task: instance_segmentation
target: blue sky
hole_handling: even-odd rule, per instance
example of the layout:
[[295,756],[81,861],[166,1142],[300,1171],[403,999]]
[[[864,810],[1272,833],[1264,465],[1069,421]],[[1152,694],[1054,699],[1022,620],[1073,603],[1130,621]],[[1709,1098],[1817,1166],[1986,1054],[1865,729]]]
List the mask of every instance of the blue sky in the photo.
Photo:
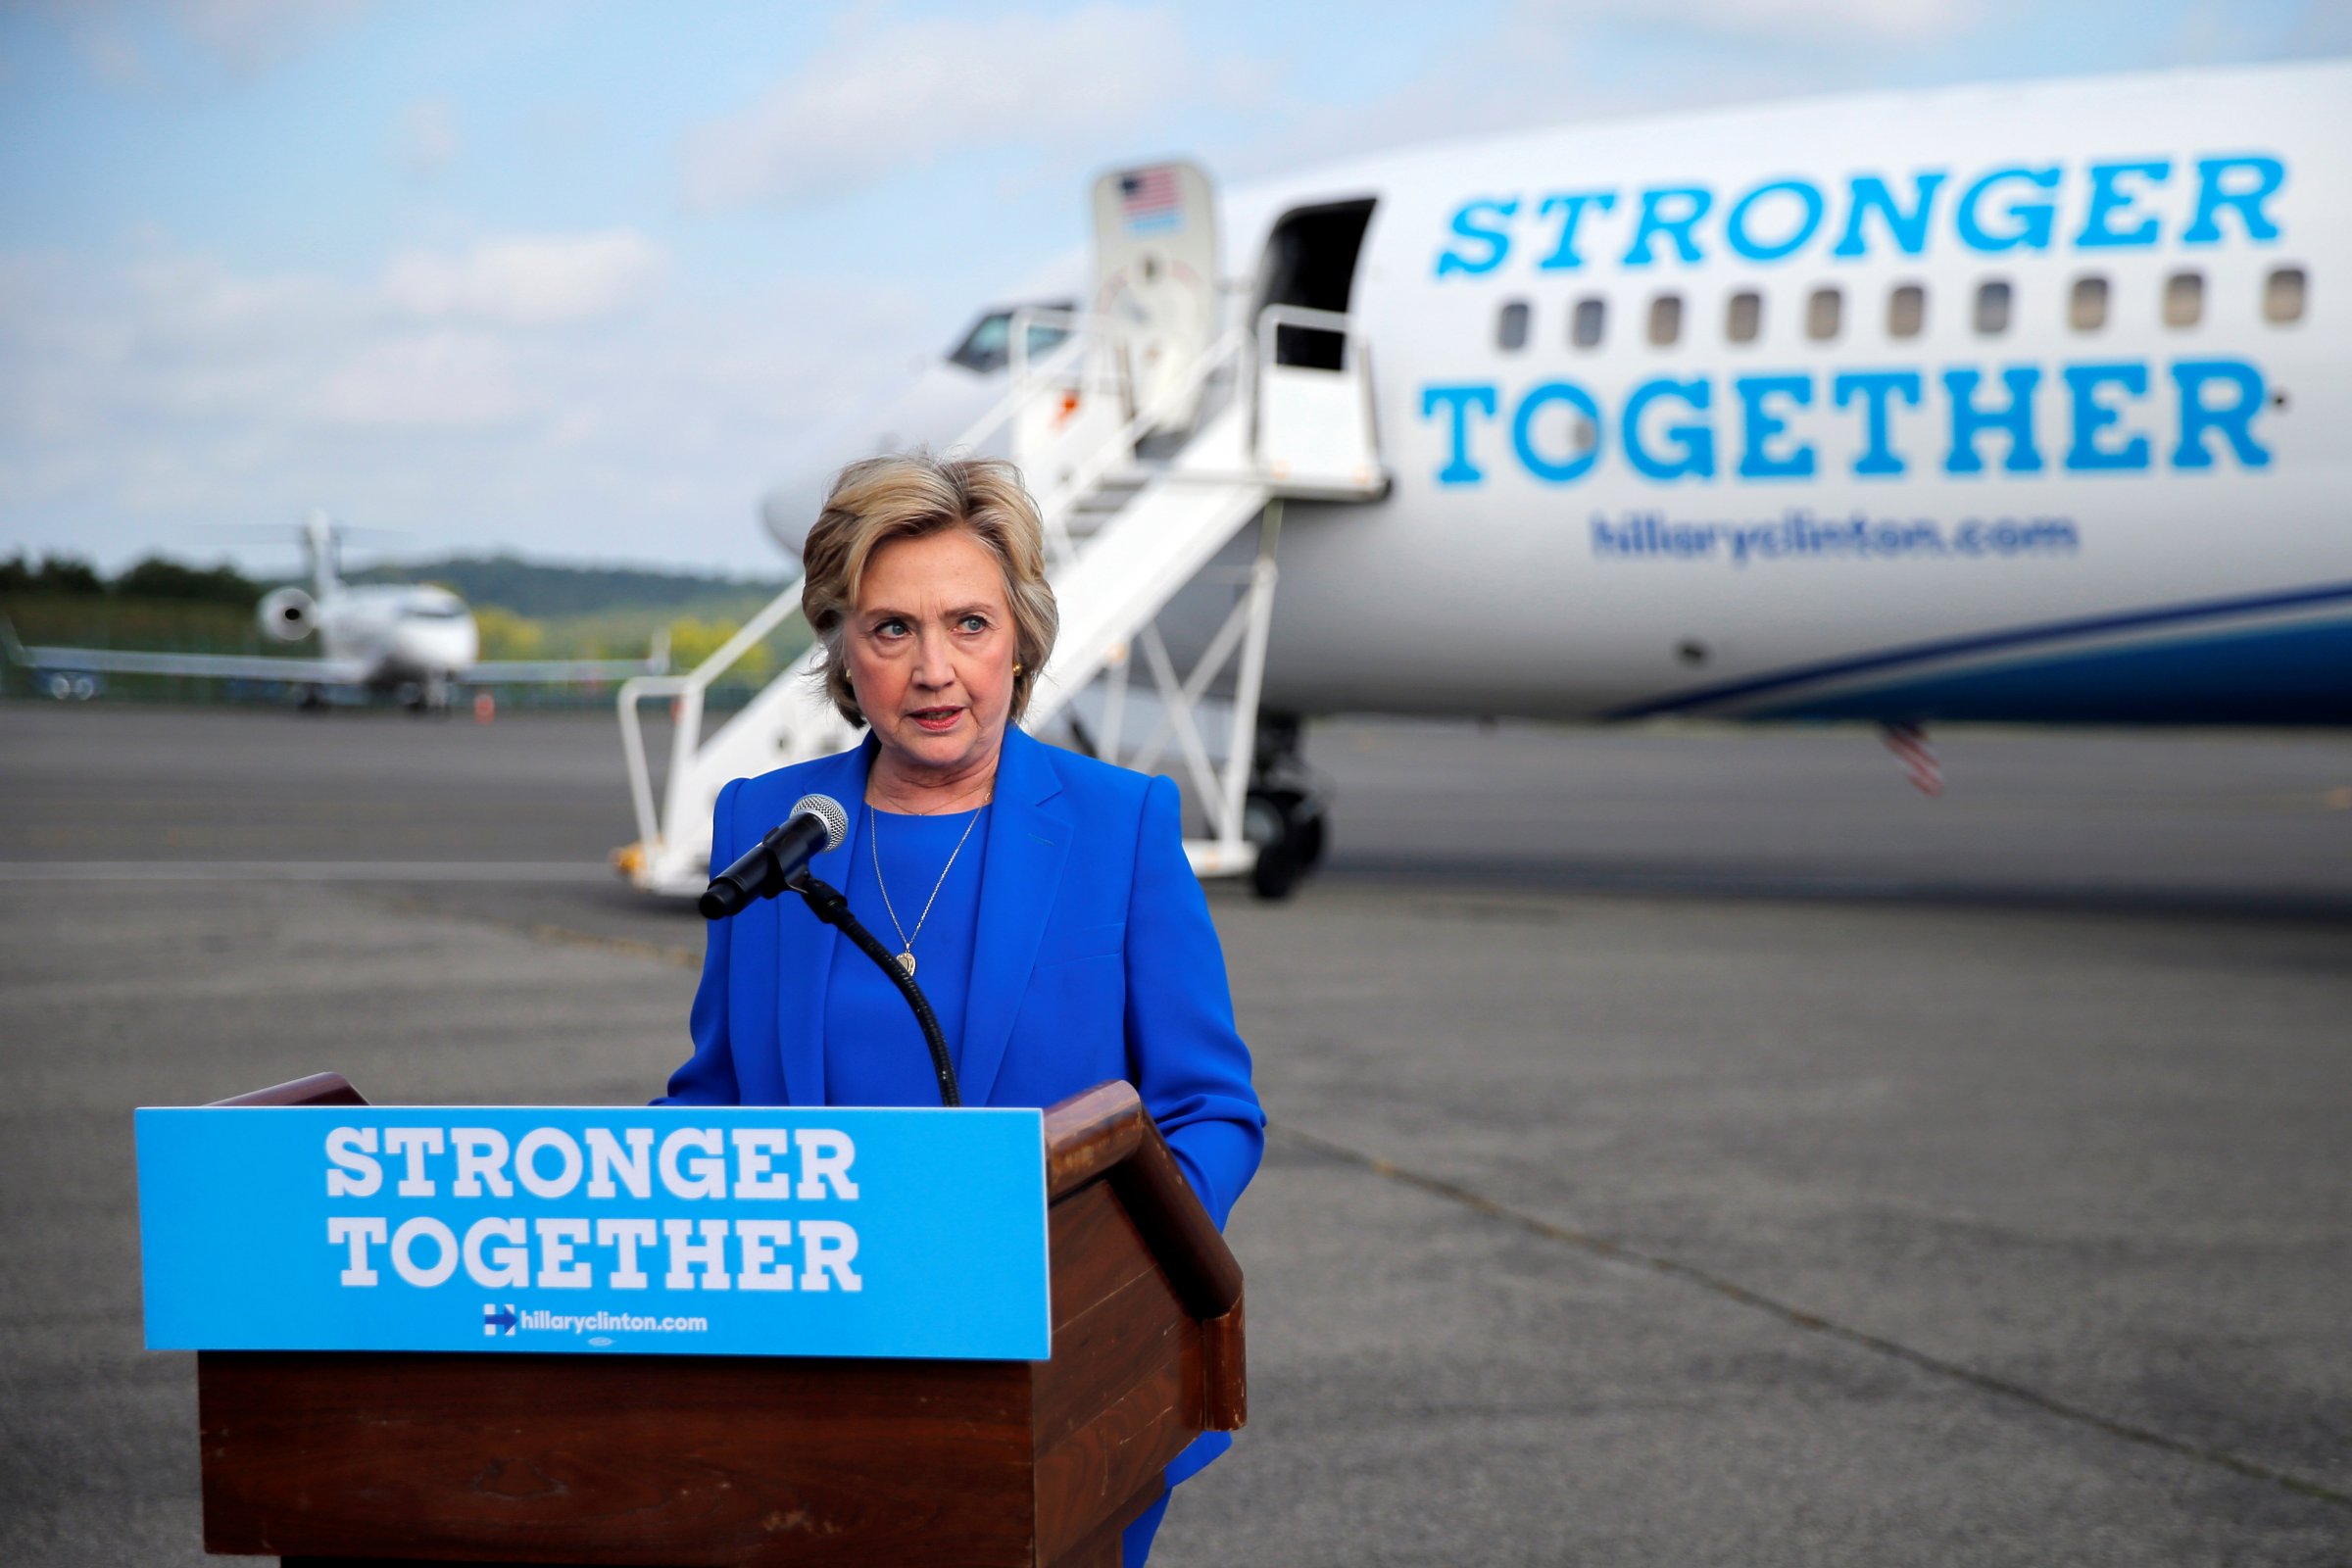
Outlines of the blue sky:
[[1081,241],[1084,181],[1106,163],[1182,151],[1230,179],[1437,137],[1830,90],[2352,53],[2352,0],[1448,0],[1448,4],[933,4],[370,3],[367,0],[60,0],[0,10],[0,549],[79,553],[112,567],[149,551],[280,567],[291,552],[226,535],[224,525],[291,525],[311,506],[403,537],[402,556],[504,547],[548,560],[621,561],[774,574],[780,564],[753,511],[800,431],[946,344],[978,309],[1044,259]]

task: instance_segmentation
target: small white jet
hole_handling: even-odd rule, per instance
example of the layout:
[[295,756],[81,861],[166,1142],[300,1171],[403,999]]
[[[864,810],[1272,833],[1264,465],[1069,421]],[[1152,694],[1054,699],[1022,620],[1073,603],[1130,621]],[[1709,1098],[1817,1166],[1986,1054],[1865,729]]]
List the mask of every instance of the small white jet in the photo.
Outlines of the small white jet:
[[393,697],[418,712],[446,712],[453,685],[604,682],[667,670],[666,637],[659,636],[648,660],[480,661],[478,625],[463,600],[447,589],[429,585],[344,585],[335,566],[335,527],[322,513],[314,512],[301,532],[313,587],[280,587],[260,600],[256,616],[265,635],[287,644],[318,636],[320,658],[146,652],[45,646],[25,647],[1,623],[12,661],[32,669],[38,688],[62,700],[94,696],[99,673],[153,674],[282,682],[297,688],[304,708],[321,707],[330,687]]

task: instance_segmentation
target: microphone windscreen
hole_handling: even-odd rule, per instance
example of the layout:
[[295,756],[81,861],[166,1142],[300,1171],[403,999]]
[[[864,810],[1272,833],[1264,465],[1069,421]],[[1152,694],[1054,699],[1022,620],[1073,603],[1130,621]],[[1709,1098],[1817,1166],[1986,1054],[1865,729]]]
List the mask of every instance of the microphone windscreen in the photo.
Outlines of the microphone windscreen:
[[846,811],[839,802],[826,795],[811,793],[801,798],[795,805],[790,814],[793,818],[805,814],[812,814],[824,821],[827,831],[826,852],[839,848],[848,835],[848,820]]

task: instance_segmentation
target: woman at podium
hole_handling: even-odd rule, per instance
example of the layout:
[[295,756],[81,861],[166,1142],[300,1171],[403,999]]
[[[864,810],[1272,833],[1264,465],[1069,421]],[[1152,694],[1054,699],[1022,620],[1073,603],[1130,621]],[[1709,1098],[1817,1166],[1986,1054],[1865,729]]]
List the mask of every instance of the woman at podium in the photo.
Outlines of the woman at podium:
[[[1038,511],[1009,463],[915,455],[868,459],[840,473],[804,547],[804,610],[822,646],[820,676],[834,708],[869,732],[858,749],[725,785],[714,808],[711,864],[727,865],[811,792],[842,803],[850,821],[842,845],[810,862],[921,984],[943,1031],[966,1104],[1040,1108],[1107,1079],[1132,1082],[1202,1203],[1220,1227],[1260,1160],[1264,1120],[1235,1023],[1220,944],[1182,846],[1176,786],[1042,743],[1016,727],[1054,642],[1057,623]],[[673,1075],[664,1104],[934,1105],[940,1098],[925,1041],[902,996],[862,955],[792,901],[770,901],[713,925],[689,1024],[695,1053]],[[1231,1446],[1223,1433],[1202,1435],[1168,1470],[1171,1489]],[[1166,1496],[1126,1532],[1125,1561],[1142,1563],[1166,1504]]]

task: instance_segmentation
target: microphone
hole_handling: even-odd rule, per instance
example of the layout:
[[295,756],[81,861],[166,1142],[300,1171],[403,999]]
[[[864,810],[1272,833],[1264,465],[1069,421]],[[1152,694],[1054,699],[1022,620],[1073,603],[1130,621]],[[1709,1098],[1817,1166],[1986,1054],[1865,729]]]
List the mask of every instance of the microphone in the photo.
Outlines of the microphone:
[[714,920],[735,914],[756,900],[775,897],[788,889],[799,893],[818,919],[839,929],[871,959],[906,1000],[925,1038],[944,1106],[961,1105],[959,1088],[944,1034],[926,998],[891,953],[851,912],[844,895],[807,872],[811,858],[844,843],[848,833],[847,813],[831,797],[811,793],[797,801],[786,820],[711,880],[697,906],[706,919]]
[[820,794],[808,794],[796,803],[784,823],[772,830],[731,865],[713,877],[697,905],[705,919],[714,920],[735,914],[756,900],[776,897],[804,873],[811,858],[840,846],[848,834],[848,818],[839,802]]

